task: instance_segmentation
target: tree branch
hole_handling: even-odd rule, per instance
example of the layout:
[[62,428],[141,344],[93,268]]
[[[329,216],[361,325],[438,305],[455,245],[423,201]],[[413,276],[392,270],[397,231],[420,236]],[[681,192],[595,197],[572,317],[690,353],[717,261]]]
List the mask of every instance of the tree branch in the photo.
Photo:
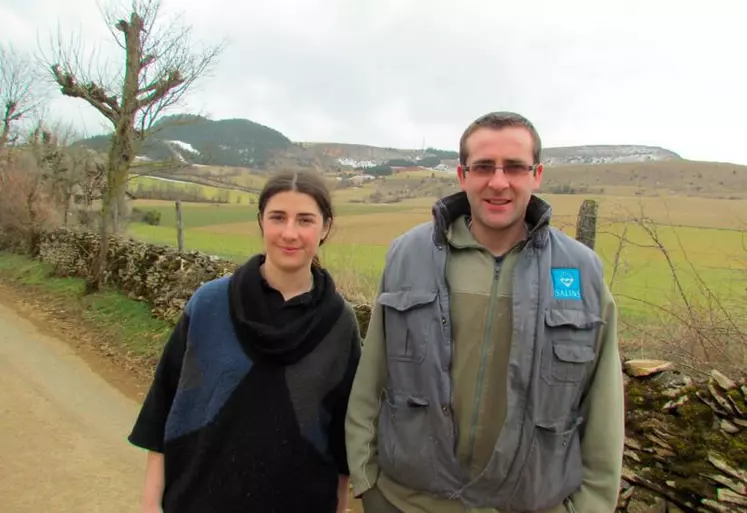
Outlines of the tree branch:
[[55,64],[50,67],[55,80],[60,87],[62,94],[70,97],[83,99],[95,108],[113,124],[117,123],[120,113],[120,108],[118,104],[116,96],[108,96],[102,86],[93,82],[86,84],[78,84],[74,75],[70,72],[63,71],[59,64]]

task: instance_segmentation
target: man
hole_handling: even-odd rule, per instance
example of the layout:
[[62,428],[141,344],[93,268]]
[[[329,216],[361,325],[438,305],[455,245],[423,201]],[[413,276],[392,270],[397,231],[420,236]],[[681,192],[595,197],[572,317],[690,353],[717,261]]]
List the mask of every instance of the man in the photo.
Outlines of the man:
[[411,512],[446,513],[479,512],[607,513],[615,510],[620,482],[624,433],[623,384],[617,341],[617,308],[604,282],[601,263],[593,251],[550,226],[551,207],[532,193],[540,187],[543,172],[540,137],[528,119],[513,113],[490,113],[471,123],[461,138],[458,177],[462,192],[441,199],[433,206],[433,220],[412,229],[391,243],[351,395],[346,422],[348,456],[354,495],[362,498],[366,513]]

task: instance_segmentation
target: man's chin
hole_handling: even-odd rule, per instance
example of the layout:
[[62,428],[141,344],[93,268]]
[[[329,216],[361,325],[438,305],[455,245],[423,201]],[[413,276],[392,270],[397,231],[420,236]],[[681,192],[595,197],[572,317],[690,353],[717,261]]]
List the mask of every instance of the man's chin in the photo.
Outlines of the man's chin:
[[506,231],[511,229],[519,224],[519,220],[512,215],[503,215],[499,216],[493,215],[489,215],[485,216],[481,216],[479,220],[480,224],[482,224],[484,228],[492,231],[501,232]]

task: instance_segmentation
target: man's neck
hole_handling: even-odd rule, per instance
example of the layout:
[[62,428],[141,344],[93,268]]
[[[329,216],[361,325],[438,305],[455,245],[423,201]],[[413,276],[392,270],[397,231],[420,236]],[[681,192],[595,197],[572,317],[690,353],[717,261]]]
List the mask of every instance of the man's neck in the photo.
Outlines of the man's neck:
[[292,273],[282,271],[275,266],[267,259],[259,270],[270,286],[279,291],[283,296],[285,300],[289,299],[307,292],[312,288],[313,281],[310,269],[306,268],[302,268]]
[[521,221],[503,229],[498,230],[489,228],[481,224],[470,221],[470,230],[475,240],[485,247],[494,257],[502,256],[509,252],[515,245],[526,238],[528,234],[527,228],[523,218]]

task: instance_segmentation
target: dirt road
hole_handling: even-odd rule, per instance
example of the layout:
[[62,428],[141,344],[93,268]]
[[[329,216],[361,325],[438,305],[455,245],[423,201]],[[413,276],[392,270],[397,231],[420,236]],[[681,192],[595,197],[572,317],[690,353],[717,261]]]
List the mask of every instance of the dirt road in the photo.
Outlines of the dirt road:
[[102,378],[65,343],[44,334],[15,310],[0,304],[0,511],[4,513],[46,512],[65,513],[125,513],[138,511],[145,457],[142,451],[128,444],[126,437],[138,410],[138,403],[125,395]]

